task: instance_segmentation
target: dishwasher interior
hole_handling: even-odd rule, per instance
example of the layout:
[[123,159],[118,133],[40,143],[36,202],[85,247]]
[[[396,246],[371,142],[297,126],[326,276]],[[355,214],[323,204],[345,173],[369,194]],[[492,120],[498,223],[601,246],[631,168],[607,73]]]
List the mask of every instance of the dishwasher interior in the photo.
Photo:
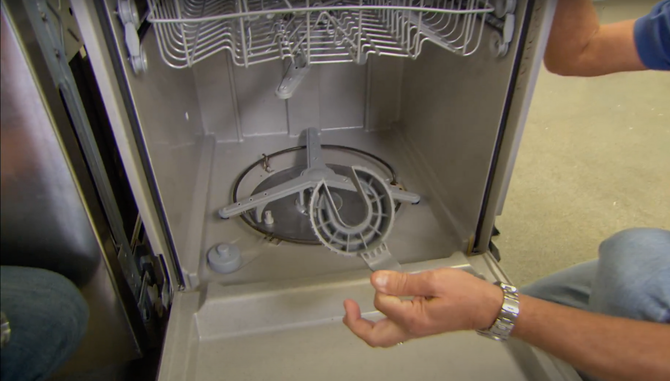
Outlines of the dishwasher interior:
[[72,1],[126,167],[152,244],[170,263],[174,295],[160,373],[160,380],[260,379],[415,378],[408,364],[418,365],[425,379],[442,379],[447,371],[454,379],[567,380],[577,376],[571,368],[521,343],[499,344],[468,333],[440,336],[386,351],[373,351],[356,340],[340,323],[344,298],[357,299],[368,317],[376,319],[368,277],[371,269],[391,268],[414,272],[444,266],[458,267],[490,280],[507,279],[488,250],[492,230],[483,222],[494,217],[526,113],[553,7],[552,1],[402,0],[359,1],[185,0],[150,2],[108,1],[98,5]]
[[[176,252],[188,289],[211,280],[231,284],[322,275],[365,268],[367,264],[344,251],[320,246],[306,210],[313,187],[253,209],[224,213],[224,208],[247,202],[263,190],[299,176],[307,167],[306,149],[277,153],[306,144],[308,129],[317,130],[324,162],[346,177],[352,164],[363,167],[378,175],[394,194],[403,190],[419,196],[395,206],[391,230],[369,240],[372,247],[381,236],[392,254],[401,264],[445,257],[456,251],[472,252],[515,66],[519,29],[504,53],[492,48],[502,32],[486,23],[486,15],[495,18],[496,7],[477,1],[400,2],[398,12],[371,1],[372,11],[355,2],[307,3],[321,12],[269,13],[287,8],[284,2],[210,1],[150,2],[152,26],[142,39],[141,65],[127,58],[124,72]],[[223,242],[242,254],[240,269],[221,276],[207,266],[207,251]],[[199,23],[160,23],[179,16],[187,20],[188,5],[203,5],[190,11],[207,15],[252,14],[234,19]],[[124,26],[115,15],[118,5],[113,1],[107,3],[118,50],[125,58],[128,22]],[[352,206],[343,205],[340,195],[353,194],[354,188],[338,192],[331,186],[339,212],[356,223],[359,196],[348,196]],[[435,25],[420,34],[413,24],[416,17],[435,18]],[[525,4],[519,3],[506,18],[525,13]],[[397,43],[391,28],[401,35]],[[231,42],[218,34],[231,34]],[[446,35],[439,39],[433,29]]]

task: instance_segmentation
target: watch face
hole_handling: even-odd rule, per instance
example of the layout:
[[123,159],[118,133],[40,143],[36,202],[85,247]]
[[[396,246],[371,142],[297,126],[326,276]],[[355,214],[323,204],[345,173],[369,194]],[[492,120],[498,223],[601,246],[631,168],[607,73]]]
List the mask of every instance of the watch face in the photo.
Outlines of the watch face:
[[502,282],[496,282],[503,290],[512,293],[517,293],[518,291],[516,287]]

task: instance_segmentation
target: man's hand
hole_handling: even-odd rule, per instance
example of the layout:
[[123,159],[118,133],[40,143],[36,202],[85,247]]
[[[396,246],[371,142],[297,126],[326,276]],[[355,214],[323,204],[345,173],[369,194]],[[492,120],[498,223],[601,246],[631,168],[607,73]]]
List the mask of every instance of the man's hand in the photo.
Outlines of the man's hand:
[[[592,313],[521,295],[521,310],[512,335],[557,357],[595,377],[614,380],[639,380],[641,375],[650,380],[670,380],[670,364],[667,360],[670,356],[670,325],[638,321]],[[503,294],[500,288],[460,270],[447,268],[415,274],[380,271],[372,275],[371,282],[377,291],[375,298],[375,307],[387,316],[376,323],[361,318],[360,307],[352,299],[344,302],[346,313],[343,322],[357,335],[372,347],[390,347],[407,340],[451,331],[488,328],[493,324],[502,306]],[[412,300],[401,299],[397,296],[414,296]]]
[[[346,313],[343,322],[355,334],[372,347],[390,347],[407,340],[446,332],[462,330],[485,329],[491,326],[497,317],[503,302],[502,289],[464,271],[448,268],[413,274],[386,271],[379,271],[372,274],[371,282],[376,291],[374,305],[381,312],[385,314],[387,318],[374,322],[362,318],[358,304],[352,300],[345,300],[344,305]],[[413,296],[412,300],[400,299],[399,296]]]

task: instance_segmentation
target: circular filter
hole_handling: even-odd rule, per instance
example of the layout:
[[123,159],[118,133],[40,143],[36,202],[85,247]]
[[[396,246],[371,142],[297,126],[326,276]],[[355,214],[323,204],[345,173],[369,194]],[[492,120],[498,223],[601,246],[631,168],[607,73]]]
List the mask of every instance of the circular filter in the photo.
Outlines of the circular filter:
[[[312,189],[306,191],[301,201],[298,194],[271,202],[265,207],[265,211],[270,211],[274,220],[274,224],[270,225],[254,220],[250,213],[245,213],[240,216],[244,223],[269,238],[298,244],[321,245],[321,241],[316,237],[309,218],[309,203]],[[336,161],[343,157],[348,162],[355,157],[360,164],[373,166],[391,179],[391,183],[395,183],[397,175],[390,164],[378,157],[367,152],[350,147],[333,145],[322,145],[322,149],[338,155]],[[237,203],[240,198],[241,183],[249,178],[254,178],[253,171],[261,168],[265,169],[274,159],[300,151],[304,151],[305,146],[297,146],[266,155],[245,169],[238,177],[233,188],[232,202]],[[306,169],[306,165],[297,165],[290,168],[273,172],[269,175],[263,174],[263,180],[248,194],[256,194],[297,177]],[[336,203],[342,199],[342,208],[339,212],[349,218],[359,218],[362,202],[356,192],[337,189],[334,196]],[[330,163],[326,165],[337,174],[344,176],[350,176],[351,166]],[[396,212],[400,206],[400,202],[395,202]]]
[[[355,187],[357,191],[355,192],[329,187],[326,182],[322,182],[315,187],[312,194],[309,211],[310,222],[315,234],[321,243],[329,249],[342,255],[353,256],[374,250],[382,244],[390,232],[394,217],[394,201],[384,180],[373,172],[362,167],[353,166],[348,176]],[[350,193],[357,198],[358,213],[355,214],[356,218],[339,213],[335,190],[339,193]]]

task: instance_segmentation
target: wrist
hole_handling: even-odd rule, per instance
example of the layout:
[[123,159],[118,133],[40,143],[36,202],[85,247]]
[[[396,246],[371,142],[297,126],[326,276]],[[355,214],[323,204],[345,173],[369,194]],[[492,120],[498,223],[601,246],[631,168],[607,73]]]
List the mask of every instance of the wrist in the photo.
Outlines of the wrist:
[[[525,337],[534,335],[534,332],[532,332],[532,323],[529,331],[529,326],[528,321],[533,320],[535,315],[536,315],[534,311],[537,309],[537,305],[538,299],[533,298],[526,295],[520,294],[519,297],[520,304],[524,304],[524,314],[522,315],[520,314],[515,325],[515,328],[512,332],[512,336],[526,340]],[[540,300],[538,301],[541,303],[550,303]]]
[[497,317],[492,325],[486,329],[476,331],[481,335],[497,341],[506,341],[510,336],[515,326],[520,310],[519,295],[518,291],[514,286],[500,282],[496,282],[495,285],[499,287],[503,293],[502,304]]
[[479,312],[479,318],[475,325],[475,330],[485,330],[490,328],[495,322],[501,310],[504,299],[504,294],[501,288],[493,284],[487,284],[487,289],[482,300],[483,302],[481,310]]

